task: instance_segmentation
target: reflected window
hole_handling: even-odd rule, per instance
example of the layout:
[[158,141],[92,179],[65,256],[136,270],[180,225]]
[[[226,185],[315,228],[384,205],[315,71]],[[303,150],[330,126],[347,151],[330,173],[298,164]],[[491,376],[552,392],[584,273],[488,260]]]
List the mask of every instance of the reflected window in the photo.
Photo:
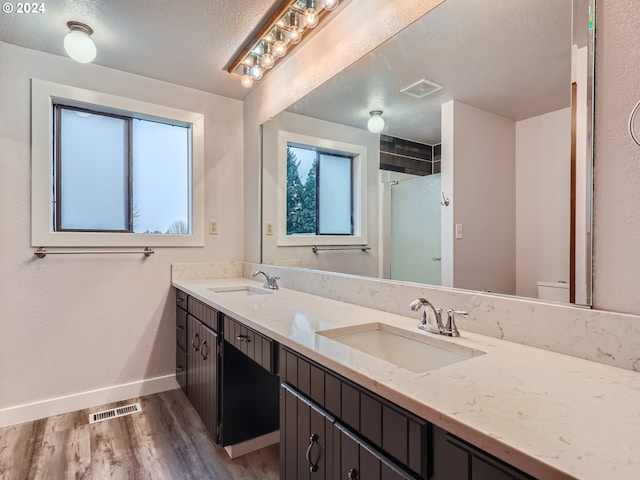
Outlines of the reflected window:
[[53,225],[55,231],[190,235],[192,230],[191,213],[191,149],[191,130],[189,126],[161,122],[66,105],[56,104],[54,128],[55,136],[53,190],[54,194]]
[[354,205],[353,196],[354,182],[353,155],[344,152],[324,151],[313,146],[287,143],[286,221],[286,235],[354,235],[353,211]]

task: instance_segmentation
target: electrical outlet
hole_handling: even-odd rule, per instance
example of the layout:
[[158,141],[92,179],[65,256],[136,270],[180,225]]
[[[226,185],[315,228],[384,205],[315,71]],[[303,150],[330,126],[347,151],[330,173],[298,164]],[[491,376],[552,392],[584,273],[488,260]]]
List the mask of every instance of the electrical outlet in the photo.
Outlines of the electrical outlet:
[[213,220],[210,220],[209,223],[209,234],[212,235],[217,235],[218,233],[218,225],[217,221]]
[[267,236],[271,236],[274,234],[273,229],[273,223],[269,222],[270,223],[266,223],[266,234]]

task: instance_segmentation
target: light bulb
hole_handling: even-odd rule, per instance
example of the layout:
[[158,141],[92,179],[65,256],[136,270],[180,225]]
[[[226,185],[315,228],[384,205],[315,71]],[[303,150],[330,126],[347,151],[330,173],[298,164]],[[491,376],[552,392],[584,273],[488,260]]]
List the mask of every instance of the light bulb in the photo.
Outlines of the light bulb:
[[294,44],[298,44],[301,40],[302,36],[302,31],[299,24],[299,19],[297,13],[291,10],[289,17],[289,29],[288,27],[290,43]]
[[88,63],[94,60],[97,52],[96,47],[90,37],[93,32],[91,28],[86,25],[79,22],[75,22],[69,21],[67,25],[71,31],[64,37],[64,48],[68,55],[74,60],[80,63]]
[[263,69],[257,62],[250,70],[251,75],[255,80],[259,80],[262,78],[263,74]]
[[289,37],[290,43],[295,45],[296,44],[300,43],[301,39],[302,39],[302,35],[300,31],[290,31],[289,33]]
[[340,0],[321,0],[322,6],[323,4],[324,9],[329,11],[333,10],[338,7],[339,1]]
[[370,112],[370,117],[367,123],[368,130],[372,133],[380,133],[384,128],[385,122],[382,116],[383,111],[379,110],[375,110]]
[[263,68],[268,69],[273,68],[275,61],[272,51],[271,45],[265,42],[264,52],[260,60],[260,64]]
[[274,56],[278,58],[282,57],[286,54],[287,50],[287,44],[286,46],[284,35],[282,31],[278,30],[275,35],[276,40],[273,45],[272,50]]
[[318,25],[319,17],[316,9],[312,7],[305,9],[303,13],[303,17],[305,25],[309,28],[313,28]]
[[254,79],[251,74],[251,67],[245,66],[244,66],[243,70],[243,74],[241,78],[241,82],[242,86],[246,88],[250,88],[252,87],[254,83]]

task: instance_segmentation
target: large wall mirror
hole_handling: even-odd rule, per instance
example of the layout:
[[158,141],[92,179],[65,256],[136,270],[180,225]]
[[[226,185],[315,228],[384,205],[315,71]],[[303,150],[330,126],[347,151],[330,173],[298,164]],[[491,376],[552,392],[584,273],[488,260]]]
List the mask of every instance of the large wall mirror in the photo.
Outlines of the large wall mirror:
[[[442,4],[264,124],[262,132],[262,263],[307,268],[588,305],[591,301],[592,149],[595,0],[445,0]],[[371,120],[373,132],[367,127],[373,111],[382,117]]]

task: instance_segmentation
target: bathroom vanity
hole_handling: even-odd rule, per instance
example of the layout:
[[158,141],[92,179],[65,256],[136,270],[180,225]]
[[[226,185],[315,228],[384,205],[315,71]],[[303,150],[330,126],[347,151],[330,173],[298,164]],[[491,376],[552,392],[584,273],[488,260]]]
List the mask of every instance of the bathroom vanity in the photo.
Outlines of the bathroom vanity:
[[[206,306],[223,319],[218,333],[224,338],[221,361],[224,366],[228,348],[235,340],[234,348],[275,381],[255,391],[260,401],[278,409],[280,436],[281,477],[285,479],[316,478],[528,479],[532,478],[565,479],[637,478],[640,467],[634,453],[639,448],[640,418],[629,409],[640,402],[640,380],[637,373],[463,331],[460,339],[437,338],[415,328],[417,320],[288,289],[262,291],[259,283],[243,278],[199,281],[175,281],[179,315],[183,298]],[[349,332],[365,332],[373,326],[397,336],[448,351],[457,360],[429,367],[423,355],[400,367],[403,358],[384,358],[384,346],[376,353],[345,339]],[[218,397],[220,413],[225,411],[224,383]],[[191,399],[189,375],[191,370],[187,364],[187,393]],[[222,417],[222,432],[228,431],[226,420]]]

